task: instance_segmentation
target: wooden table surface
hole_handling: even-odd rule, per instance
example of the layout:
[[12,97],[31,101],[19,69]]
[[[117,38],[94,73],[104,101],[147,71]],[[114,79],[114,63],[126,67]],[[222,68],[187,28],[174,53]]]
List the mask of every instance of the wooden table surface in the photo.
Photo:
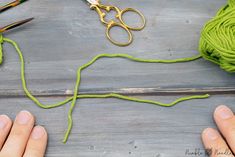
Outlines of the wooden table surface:
[[[172,157],[197,156],[186,154],[187,149],[192,152],[200,148],[201,156],[205,156],[200,137],[201,131],[207,127],[216,127],[212,118],[213,111],[218,104],[226,104],[235,110],[235,87],[234,74],[227,74],[216,65],[202,59],[193,62],[173,64],[149,64],[132,62],[124,59],[101,59],[82,73],[81,93],[91,93],[95,94],[115,92],[131,95],[140,98],[169,102],[181,96],[202,93],[209,93],[213,95],[208,99],[187,101],[170,108],[156,106],[114,99],[89,99],[79,100],[73,113],[74,125],[67,144],[62,144],[61,140],[67,127],[67,114],[70,104],[54,109],[46,110],[38,107],[24,95],[20,79],[19,58],[10,44],[4,44],[4,62],[0,67],[0,114],[7,114],[13,118],[21,110],[29,110],[37,117],[37,124],[44,125],[49,133],[49,143],[46,156],[51,157],[153,157]],[[134,33],[134,43],[127,47],[118,47],[111,44],[105,37],[105,27],[100,23],[96,12],[90,10],[88,6],[81,0],[31,0],[21,5],[1,14],[1,26],[15,21],[33,16],[35,20],[28,24],[5,34],[5,36],[18,42],[23,52],[26,63],[26,76],[29,88],[43,103],[48,104],[63,100],[70,95],[74,87],[76,78],[76,69],[100,53],[126,53],[140,58],[172,59],[192,56],[198,54],[198,43],[201,29],[207,20],[213,17],[219,8],[226,4],[226,0],[117,0],[113,1],[103,0],[104,4],[113,4],[121,8],[132,7],[141,10],[147,18],[147,27],[142,31]],[[114,32],[115,37],[122,39],[126,37],[123,33]],[[1,0],[1,5],[11,0]],[[133,17],[129,22],[136,22]]]

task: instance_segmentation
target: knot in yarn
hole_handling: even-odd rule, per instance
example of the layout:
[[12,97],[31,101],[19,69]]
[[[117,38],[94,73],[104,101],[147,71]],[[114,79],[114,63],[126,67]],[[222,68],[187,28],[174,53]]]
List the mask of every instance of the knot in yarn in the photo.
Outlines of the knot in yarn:
[[203,58],[220,65],[221,68],[228,72],[235,72],[235,0],[229,0],[227,5],[220,9],[214,18],[207,22],[202,31],[199,46],[199,50]]

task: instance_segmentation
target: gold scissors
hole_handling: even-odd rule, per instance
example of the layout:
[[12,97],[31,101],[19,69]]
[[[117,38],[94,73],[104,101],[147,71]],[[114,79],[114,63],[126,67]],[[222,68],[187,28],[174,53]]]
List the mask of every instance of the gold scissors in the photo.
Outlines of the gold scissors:
[[[139,31],[143,29],[144,28],[146,24],[146,20],[143,14],[139,11],[135,9],[131,8],[127,8],[123,10],[122,10],[115,6],[105,5],[101,4],[99,0],[85,0],[90,4],[90,8],[94,10],[99,14],[101,22],[105,25],[107,26],[106,33],[107,38],[114,44],[118,46],[127,46],[131,44],[133,40],[133,36],[131,32],[131,30],[135,31]],[[120,27],[125,30],[128,34],[129,40],[128,38],[128,42],[120,42],[116,41],[111,37],[110,32],[111,28],[113,28],[114,27]],[[123,17],[124,13],[126,13],[127,12],[132,12],[140,16],[142,21],[141,26],[136,26],[138,27],[128,25],[124,22]],[[110,12],[111,10],[115,11],[117,13],[116,16],[117,20],[118,18],[118,22],[116,22],[113,20],[107,21],[105,20],[106,12]]]
[[[14,28],[24,24],[34,19],[35,18],[30,18],[16,22],[13,23],[6,26],[0,28],[0,33],[2,33]],[[3,6],[0,6],[0,13],[1,13],[20,4],[26,1],[27,0],[17,0],[12,2],[11,2]]]
[[[16,22],[13,23],[6,26],[0,28],[0,34],[1,34],[11,29],[15,28],[28,22],[34,19],[35,18],[30,18]],[[20,4],[24,2],[25,1],[27,0],[16,0],[16,1],[9,3],[3,6],[0,6],[0,13],[1,13]],[[3,55],[1,51],[0,52],[0,64],[2,63],[3,59]],[[0,44],[2,44],[1,42]]]

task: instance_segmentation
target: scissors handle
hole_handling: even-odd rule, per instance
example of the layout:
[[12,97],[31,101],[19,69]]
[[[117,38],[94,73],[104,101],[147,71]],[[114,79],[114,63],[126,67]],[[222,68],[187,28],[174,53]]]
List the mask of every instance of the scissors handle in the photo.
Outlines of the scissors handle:
[[[127,8],[125,9],[120,11],[118,15],[117,16],[117,17],[123,25],[125,25],[128,29],[136,31],[140,31],[141,30],[145,27],[146,23],[146,20],[143,14],[138,10],[131,8]],[[141,22],[142,21],[140,26],[131,26],[125,23],[123,19],[123,15],[128,12],[131,12],[136,14],[141,18]]]
[[[130,31],[130,30],[134,30],[138,31],[143,29],[145,27],[146,21],[144,15],[139,11],[135,9],[131,8],[127,8],[123,10],[120,10],[118,7],[114,6],[104,5],[99,3],[97,4],[92,4],[90,8],[96,10],[96,11],[100,17],[100,21],[105,25],[107,26],[106,35],[109,40],[114,44],[118,46],[127,46],[131,44],[133,40],[133,37],[131,32]],[[119,27],[125,30],[128,34],[128,42],[118,42],[114,40],[111,36],[110,31],[113,27]],[[125,23],[123,19],[123,15],[128,12],[133,12],[137,14],[141,17],[142,22],[141,26],[130,26]],[[117,18],[119,22],[116,22],[113,20],[108,21],[105,19],[106,13],[107,12],[109,12],[112,10],[116,12],[116,18]],[[103,10],[107,11],[105,13]]]
[[[133,40],[133,36],[129,29],[124,25],[123,24],[112,21],[110,21],[107,26],[106,33],[107,38],[114,44],[118,46],[127,46],[131,44]],[[128,35],[128,41],[126,42],[119,42],[113,39],[111,36],[110,32],[113,27],[119,27],[126,31]]]

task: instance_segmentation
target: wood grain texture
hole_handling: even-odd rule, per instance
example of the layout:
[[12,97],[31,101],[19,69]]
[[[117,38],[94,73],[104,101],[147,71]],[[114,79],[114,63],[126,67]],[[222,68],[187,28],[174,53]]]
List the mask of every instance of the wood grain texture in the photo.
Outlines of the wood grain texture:
[[[32,0],[2,14],[1,15],[1,25],[31,16],[36,17],[34,21],[4,35],[18,42],[23,51],[26,62],[26,69],[28,84],[32,91],[52,91],[52,93],[74,89],[77,68],[87,62],[99,53],[127,53],[137,57],[150,58],[173,59],[183,57],[188,57],[197,54],[198,41],[200,36],[200,31],[205,22],[212,17],[220,7],[227,2],[224,0],[211,0],[202,3],[197,0],[192,0],[188,1],[182,0],[178,1],[170,0],[158,1],[154,0],[142,1],[138,0],[134,2],[133,0],[124,1],[118,0],[117,1],[103,2],[120,6],[121,8],[132,7],[139,9],[144,13],[148,21],[147,26],[143,31],[138,32],[134,32],[134,43],[128,47],[122,48],[112,45],[105,37],[105,28],[99,21],[97,14],[93,11],[81,0],[60,1],[50,0],[42,0],[40,1]],[[189,63],[181,63],[172,65],[168,64],[148,64],[131,62],[124,59],[103,59],[92,66],[82,74],[81,92],[89,91],[94,93],[102,91],[105,89],[110,91],[125,88],[153,88],[157,89],[176,88],[195,88],[199,90],[202,88],[225,88],[235,88],[234,75],[221,71],[218,66],[204,60],[200,60]],[[1,74],[0,83],[1,95],[6,90],[13,92],[21,89],[19,74],[19,60],[11,45],[5,44],[4,49],[5,60],[0,69]],[[20,90],[18,94],[24,93]]]
[[[197,148],[203,148],[200,139],[200,134],[203,129],[210,126],[215,127],[212,118],[212,113],[215,107],[220,104],[227,104],[233,108],[235,88],[234,74],[227,74],[216,65],[202,59],[188,63],[166,64],[148,64],[132,62],[125,59],[101,59],[82,73],[81,93],[107,93],[114,92],[167,102],[184,95],[203,93],[210,93],[214,96],[206,100],[196,100],[185,102],[171,108],[164,108],[145,104],[141,104],[113,99],[97,99],[79,100],[76,108],[73,114],[74,122],[72,133],[66,146],[60,142],[66,129],[68,105],[60,108],[49,110],[43,110],[34,105],[30,100],[26,98],[21,86],[18,56],[10,44],[4,44],[4,62],[0,67],[0,113],[8,114],[13,118],[18,111],[25,109],[32,111],[37,116],[37,123],[45,125],[49,132],[49,145],[46,157],[76,156],[83,157],[184,157],[186,149],[193,150]],[[35,21],[7,33],[4,35],[18,42],[23,52],[26,63],[26,76],[29,89],[45,103],[58,102],[71,94],[75,84],[77,68],[87,62],[99,53],[127,53],[140,58],[173,59],[192,56],[198,54],[198,43],[201,30],[206,21],[213,17],[219,8],[226,4],[226,0],[209,0],[205,1],[199,0],[120,0],[112,1],[102,0],[106,4],[112,4],[122,8],[131,7],[139,9],[147,17],[147,27],[142,31],[134,33],[134,41],[132,45],[124,48],[112,45],[105,37],[105,28],[99,21],[97,14],[93,11],[81,0],[67,0],[63,1],[53,0],[31,0],[0,15],[1,21],[1,26],[15,21],[33,16]],[[115,34],[118,39],[123,39],[127,37],[122,32]],[[0,5],[6,3],[12,0],[1,0]],[[129,18],[129,23],[136,22],[133,18]]]
[[[215,127],[212,117],[213,109],[220,104],[226,104],[235,110],[234,103],[235,100],[234,95],[217,95],[205,100],[195,100],[181,103],[174,107],[170,108],[159,107],[147,104],[136,103],[114,99],[89,99],[79,100],[73,113],[74,123],[72,133],[67,144],[65,145],[61,143],[64,132],[66,130],[68,105],[59,108],[48,110],[41,109],[36,106],[27,98],[22,98],[0,99],[1,109],[0,114],[7,113],[13,118],[18,111],[26,109],[32,112],[37,117],[37,123],[45,126],[49,133],[49,145],[47,153],[47,157],[72,157],[76,156],[83,157],[158,157],[158,153],[162,157],[186,157],[185,152],[188,148],[192,151],[198,148],[203,149],[200,138],[201,131],[207,127]],[[172,96],[137,96],[146,99],[158,100],[164,102],[169,102],[177,98]],[[41,101],[47,104],[55,102],[65,98],[59,97],[52,98],[40,98]]]

